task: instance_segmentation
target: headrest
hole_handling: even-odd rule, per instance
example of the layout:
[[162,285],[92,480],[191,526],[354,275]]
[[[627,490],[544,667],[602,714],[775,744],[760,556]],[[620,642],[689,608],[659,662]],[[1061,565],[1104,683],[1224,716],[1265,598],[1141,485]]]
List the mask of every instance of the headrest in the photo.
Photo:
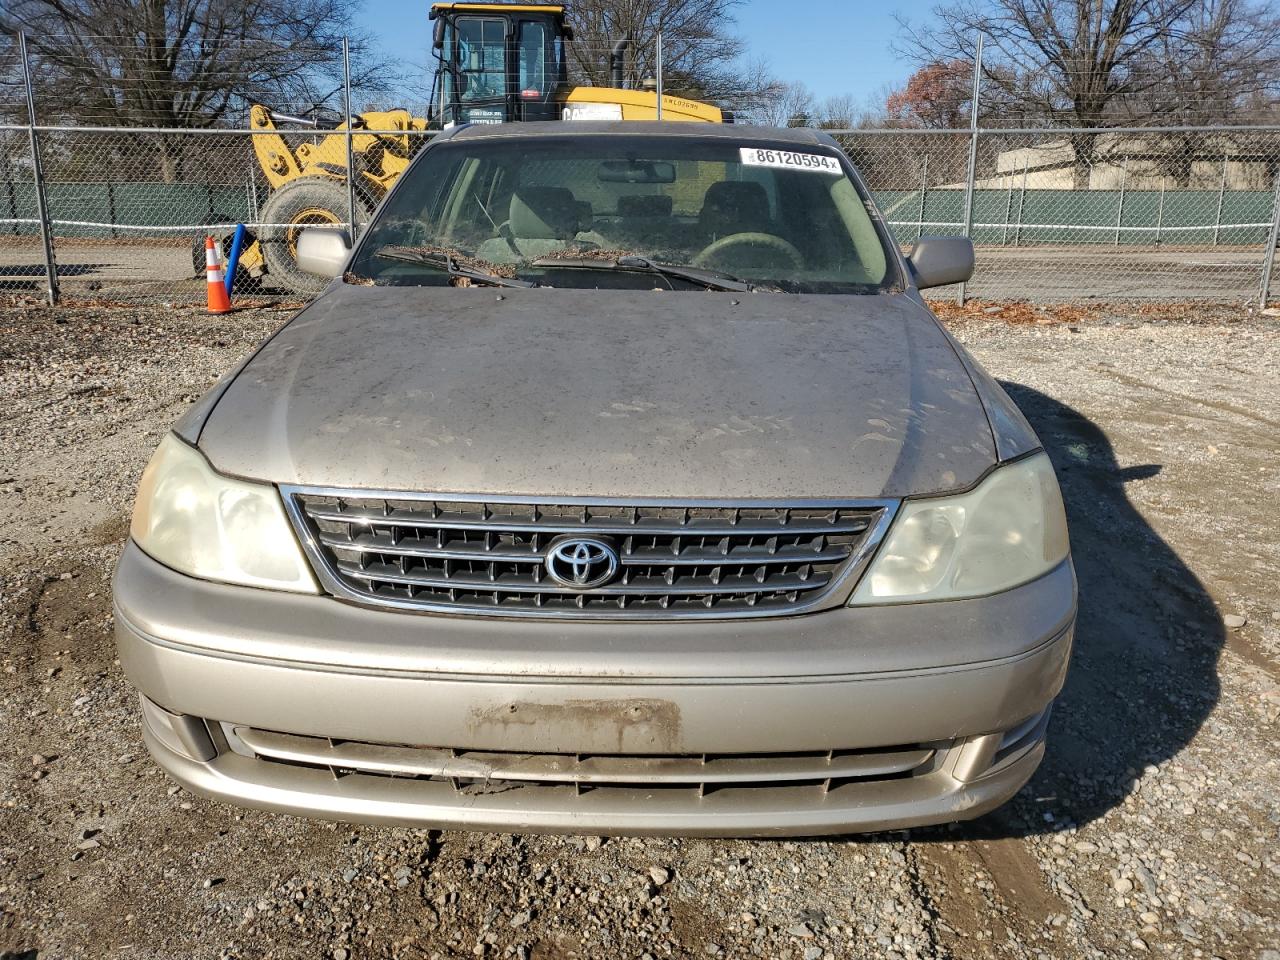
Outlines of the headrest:
[[673,198],[668,195],[626,195],[618,198],[618,214],[624,218],[667,218],[671,216],[673,208]]
[[512,195],[509,216],[511,235],[521,239],[545,239],[570,240],[577,234],[580,214],[578,203],[569,189],[560,187],[525,186]]
[[768,198],[763,186],[758,183],[747,181],[723,181],[711,185],[705,194],[703,212],[714,212],[738,216],[749,214],[767,213],[768,205]]

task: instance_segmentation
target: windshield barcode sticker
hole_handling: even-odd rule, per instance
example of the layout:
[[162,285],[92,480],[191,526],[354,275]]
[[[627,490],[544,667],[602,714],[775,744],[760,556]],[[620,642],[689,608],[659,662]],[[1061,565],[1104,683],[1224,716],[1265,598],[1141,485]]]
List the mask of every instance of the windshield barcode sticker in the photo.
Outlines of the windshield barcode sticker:
[[802,153],[765,148],[742,147],[740,151],[741,161],[744,165],[794,169],[833,174],[842,174],[841,165],[835,157],[822,154]]

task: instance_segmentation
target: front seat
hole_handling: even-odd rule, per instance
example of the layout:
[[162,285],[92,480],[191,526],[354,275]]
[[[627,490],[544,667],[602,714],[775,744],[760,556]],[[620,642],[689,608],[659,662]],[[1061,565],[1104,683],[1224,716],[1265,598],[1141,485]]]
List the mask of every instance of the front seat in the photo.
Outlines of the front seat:
[[578,236],[583,210],[570,189],[561,187],[527,186],[518,189],[511,197],[508,222],[503,227],[504,236],[484,241],[477,250],[477,258],[496,263],[512,263],[536,258],[560,251]]
[[711,185],[707,190],[699,217],[699,227],[706,244],[732,234],[748,232],[774,233],[775,229],[770,215],[768,198],[764,187],[758,183],[746,181],[724,181]]
[[617,219],[611,231],[611,236],[624,246],[633,246],[640,250],[651,250],[668,245],[675,238],[677,227],[673,215],[673,197],[666,195],[624,195],[617,198]]

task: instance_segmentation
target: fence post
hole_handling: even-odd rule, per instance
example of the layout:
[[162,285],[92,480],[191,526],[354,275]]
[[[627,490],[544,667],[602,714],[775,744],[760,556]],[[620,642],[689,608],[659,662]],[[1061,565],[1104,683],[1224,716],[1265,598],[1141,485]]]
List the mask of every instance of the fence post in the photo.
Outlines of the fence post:
[[21,224],[16,222],[19,219],[16,201],[15,182],[17,167],[11,155],[9,139],[7,133],[0,136],[0,166],[2,166],[6,197],[7,219],[13,220],[8,231],[17,237],[21,231]]
[[1158,247],[1162,241],[1161,233],[1165,200],[1165,192],[1166,188],[1163,176],[1161,180],[1157,216],[1155,243]]
[[923,158],[919,210],[917,229],[917,235],[916,239],[919,240],[923,233],[923,225],[927,207],[926,206],[928,175],[929,155],[926,151]]
[[1224,154],[1220,183],[1220,187],[1217,202],[1213,240],[1213,246],[1219,245],[1220,228],[1226,183],[1227,181],[1227,155]]
[[28,127],[35,194],[45,260],[48,304],[55,307],[59,300],[59,287],[52,240],[36,126],[33,86],[30,73],[25,34],[20,32],[18,36],[20,57],[22,64],[29,122]]
[[110,234],[113,239],[118,238],[118,231],[116,225],[117,215],[113,182],[109,180],[106,185],[106,194],[108,209],[108,217],[109,221],[112,225],[110,228]]
[[663,39],[661,29],[656,35],[656,119],[660,121],[663,117],[664,74],[663,69]]
[[1024,168],[1021,180],[1018,209],[1019,213],[1015,227],[1014,242],[1015,247],[1020,245],[1020,237],[1024,216],[1026,187],[1029,158],[1024,155]]
[[[972,90],[970,126],[970,144],[967,168],[966,188],[964,206],[964,236],[972,239],[973,209],[976,172],[980,85],[984,36],[980,32],[977,37]],[[957,304],[964,306],[966,286],[963,282],[958,285]]]
[[349,58],[349,40],[344,35],[342,43],[344,82],[345,141],[348,196],[348,205],[350,237],[353,245],[357,235],[356,200],[351,101],[351,82]]
[[17,167],[10,153],[10,146],[8,136],[4,135],[0,140],[4,148],[3,159],[4,179],[6,191],[8,218],[14,221],[9,229],[13,236],[18,236],[21,232],[21,225],[17,222],[19,218],[16,200],[15,181]]
[[1001,236],[1001,246],[1007,245],[1009,228],[1012,210],[1012,176],[1010,176],[1008,181],[1006,207]]
[[21,234],[21,225],[15,221],[19,220],[16,200],[15,185],[13,181],[11,172],[12,168],[10,164],[6,164],[6,176],[5,183],[9,218],[13,220],[10,231],[15,237]]
[[1273,201],[1272,220],[1264,253],[1264,259],[1259,298],[1259,309],[1265,309],[1269,298],[1272,272],[1275,251],[1280,233],[1280,166],[1273,166],[1273,177],[1275,184],[1273,195]]
[[1118,247],[1120,239],[1126,189],[1127,181],[1127,156],[1122,161],[1122,176],[1119,193],[1116,218],[1116,225],[1113,246]]

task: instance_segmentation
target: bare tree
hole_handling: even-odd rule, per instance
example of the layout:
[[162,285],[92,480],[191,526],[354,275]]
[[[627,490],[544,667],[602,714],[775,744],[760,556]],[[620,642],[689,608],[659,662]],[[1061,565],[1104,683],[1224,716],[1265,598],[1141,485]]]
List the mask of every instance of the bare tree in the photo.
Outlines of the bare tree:
[[656,76],[658,32],[663,36],[664,90],[669,93],[736,104],[757,99],[772,81],[757,68],[743,67],[739,60],[745,44],[731,32],[735,10],[743,0],[576,0],[570,7],[570,21],[576,39],[568,45],[571,79],[596,86],[609,86],[609,50],[615,41],[630,37],[634,43],[627,60],[624,79],[632,87]]
[[924,64],[948,60],[973,63],[978,34],[987,38],[983,80],[1005,91],[1013,108],[1027,117],[1086,127],[1104,124],[1114,103],[1141,93],[1158,81],[1145,70],[1136,69],[1161,51],[1164,41],[1199,0],[960,0],[934,7],[932,21],[920,27],[902,20],[901,50]]
[[[38,85],[40,120],[152,127],[208,127],[242,119],[249,103],[260,100],[298,113],[337,102],[342,87],[341,40],[351,29],[352,4],[340,0],[9,0],[0,14],[0,31],[12,35],[25,32]],[[181,157],[173,138],[157,138],[165,180],[177,179]],[[385,80],[385,72],[364,56],[362,80]]]
[[1258,121],[1273,117],[1280,92],[1280,18],[1272,8],[1253,6],[1244,0],[1203,0],[1186,14],[1184,22],[1161,37],[1158,50],[1135,67],[1135,72],[1151,76],[1152,82],[1123,103],[1123,116],[1135,119],[1155,117],[1168,124],[1185,124]]
[[816,126],[823,129],[850,129],[859,125],[866,116],[866,111],[852,94],[838,94],[826,97],[816,105],[814,112]]
[[[1270,8],[1252,7],[1243,0],[1207,0],[1189,14],[1184,32],[1165,40],[1162,52],[1143,68],[1165,79],[1125,106],[1130,116],[1141,119],[1152,115],[1171,127],[1226,122],[1237,124],[1275,122],[1280,101],[1280,19]],[[1235,160],[1270,165],[1270,144],[1253,135],[1239,132],[1218,136],[1208,144],[1202,136],[1174,131],[1154,142],[1151,157],[1164,174],[1171,175],[1180,187],[1190,186],[1195,161],[1221,162],[1228,153]]]
[[[1274,101],[1276,68],[1280,61],[1280,30],[1273,9],[1244,0],[956,0],[935,7],[930,22],[917,26],[903,20],[899,49],[924,65],[941,60],[972,63],[979,32],[988,39],[983,61],[983,115],[988,122],[1007,118],[1026,123],[1089,127],[1156,120],[1186,120],[1190,109],[1198,122],[1218,122],[1233,117],[1243,102]],[[1070,136],[1076,159],[1076,186],[1085,186],[1099,150],[1097,137],[1082,134]]]
[[759,94],[758,98],[743,118],[762,125],[782,127],[810,125],[814,109],[813,93],[802,83],[777,81],[771,84]]

